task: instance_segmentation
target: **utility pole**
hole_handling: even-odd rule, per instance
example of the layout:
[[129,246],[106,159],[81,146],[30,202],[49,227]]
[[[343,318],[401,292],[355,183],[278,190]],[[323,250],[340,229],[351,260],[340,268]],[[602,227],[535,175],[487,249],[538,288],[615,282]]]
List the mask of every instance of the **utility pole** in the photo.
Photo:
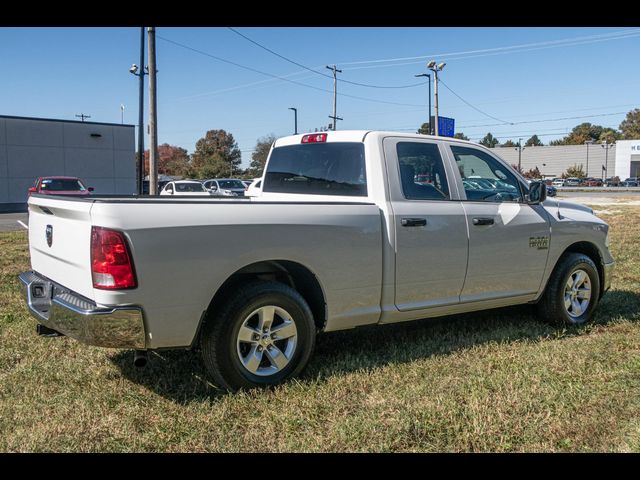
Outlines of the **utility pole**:
[[336,65],[331,66],[333,67],[326,66],[326,68],[332,70],[333,74],[333,84],[334,88],[333,93],[333,115],[328,117],[333,119],[332,129],[335,131],[337,126],[337,120],[344,120],[337,116],[337,73],[342,73],[342,70],[338,70]]
[[143,186],[145,173],[144,164],[144,119],[143,115],[144,107],[144,77],[145,73],[144,64],[145,40],[145,27],[140,27],[140,62],[139,85],[139,111],[138,134],[138,159],[137,166],[138,192],[141,196],[144,190]]
[[287,109],[294,111],[294,135],[296,135],[298,134],[297,123],[297,108],[291,107],[290,107]]
[[588,140],[583,143],[585,143],[587,148],[586,159],[586,174],[585,172],[586,177],[589,177],[588,172],[589,174],[589,145],[594,143],[594,140]]
[[427,64],[427,68],[428,68],[434,72],[434,90],[435,112],[435,135],[439,137],[439,123],[438,119],[439,115],[438,90],[438,72],[442,70],[447,63],[442,62],[438,64],[432,60]]
[[519,173],[522,173],[521,163],[521,159],[522,151],[523,149],[524,151],[525,147],[522,147],[522,138],[519,138],[518,147],[515,148],[517,149],[519,154],[518,159],[518,169]]
[[124,112],[125,108],[124,104],[122,104],[120,105],[121,115],[121,124],[124,124]]
[[158,195],[158,168],[157,161],[158,157],[157,124],[157,102],[156,79],[157,74],[156,65],[155,32],[155,27],[148,27],[148,35],[149,57],[148,65],[149,69],[149,84],[150,114],[149,127],[150,140],[149,185],[149,195]]
[[81,120],[83,123],[85,120],[85,118],[91,118],[91,116],[81,113],[81,114],[78,115],[77,113],[75,116],[82,119]]
[[428,77],[428,116],[429,134],[432,135],[434,130],[433,127],[433,123],[431,119],[431,109],[432,111],[431,104],[431,75],[429,74],[424,73],[422,74],[413,75],[416,77]]

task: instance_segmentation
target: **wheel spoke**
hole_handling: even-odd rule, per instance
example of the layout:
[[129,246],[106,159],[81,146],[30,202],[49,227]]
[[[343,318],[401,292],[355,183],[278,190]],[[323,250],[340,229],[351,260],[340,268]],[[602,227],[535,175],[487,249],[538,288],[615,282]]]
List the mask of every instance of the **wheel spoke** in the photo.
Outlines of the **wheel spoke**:
[[257,345],[253,345],[250,351],[246,357],[242,358],[242,361],[246,369],[253,373],[256,373],[259,367],[262,360],[263,355],[263,351],[257,351]]
[[571,302],[572,306],[572,312],[575,316],[579,316],[583,314],[583,309],[581,304],[578,300],[574,300]]
[[262,332],[265,328],[268,330],[270,329],[274,319],[275,311],[275,306],[265,306],[260,309],[258,313],[259,317],[259,322],[258,327]]
[[265,350],[265,354],[273,366],[280,370],[286,366],[288,362],[288,360],[281,350],[274,345],[271,349]]
[[579,289],[577,292],[577,298],[583,300],[589,300],[591,296],[591,291],[592,290],[584,288],[586,289]]
[[567,281],[565,288],[565,291],[570,291],[573,289],[574,281],[573,276],[570,276],[568,280]]
[[275,340],[280,340],[292,337],[297,334],[297,330],[294,322],[288,321],[272,329],[271,332],[277,334]]
[[572,304],[571,302],[571,298],[569,295],[565,294],[564,301],[565,308],[568,312]]
[[582,270],[578,270],[575,274],[575,279],[573,284],[573,288],[576,289],[583,284],[585,279],[586,275]]
[[243,325],[240,329],[239,333],[238,334],[238,340],[241,342],[253,343],[257,340],[254,340],[253,336],[257,334],[259,336],[259,332],[245,325]]

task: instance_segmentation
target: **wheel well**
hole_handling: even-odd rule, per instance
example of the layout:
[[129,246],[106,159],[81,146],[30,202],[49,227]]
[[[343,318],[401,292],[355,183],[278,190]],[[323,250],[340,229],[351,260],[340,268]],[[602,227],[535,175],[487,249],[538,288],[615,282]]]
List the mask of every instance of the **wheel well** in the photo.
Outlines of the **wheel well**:
[[564,251],[560,258],[564,257],[567,253],[580,253],[586,255],[593,261],[596,266],[600,282],[600,287],[599,298],[604,294],[604,284],[603,280],[604,276],[604,272],[603,259],[597,246],[591,242],[582,242],[578,242],[571,245]]
[[216,311],[239,286],[248,282],[259,280],[274,281],[285,284],[298,291],[308,304],[313,314],[316,327],[320,332],[326,325],[326,303],[322,289],[315,275],[307,268],[299,263],[283,260],[272,260],[259,262],[245,266],[230,276],[217,291],[211,301],[203,318],[204,322],[211,313]]

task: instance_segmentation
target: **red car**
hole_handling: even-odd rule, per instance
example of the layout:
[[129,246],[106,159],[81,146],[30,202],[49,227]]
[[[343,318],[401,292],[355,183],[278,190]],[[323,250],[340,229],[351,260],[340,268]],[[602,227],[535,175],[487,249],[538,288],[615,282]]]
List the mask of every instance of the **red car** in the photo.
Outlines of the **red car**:
[[49,177],[41,177],[37,178],[32,187],[28,188],[28,194],[36,193],[41,194],[58,194],[84,196],[88,195],[95,189],[92,187],[86,187],[80,179],[76,177],[58,176],[51,176]]

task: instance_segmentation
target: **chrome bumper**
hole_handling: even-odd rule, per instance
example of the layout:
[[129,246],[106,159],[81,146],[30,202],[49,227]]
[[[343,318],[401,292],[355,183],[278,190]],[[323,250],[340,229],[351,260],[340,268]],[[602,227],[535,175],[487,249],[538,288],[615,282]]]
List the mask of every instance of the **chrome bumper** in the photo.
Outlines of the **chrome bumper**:
[[19,278],[25,286],[25,296],[27,305],[31,313],[42,325],[89,345],[105,347],[141,349],[145,349],[145,333],[142,310],[136,306],[118,307],[101,307],[33,271],[20,273]]
[[615,265],[615,261],[607,264],[603,264],[603,270],[604,274],[603,283],[603,290],[601,291],[605,292],[610,289],[612,276]]

